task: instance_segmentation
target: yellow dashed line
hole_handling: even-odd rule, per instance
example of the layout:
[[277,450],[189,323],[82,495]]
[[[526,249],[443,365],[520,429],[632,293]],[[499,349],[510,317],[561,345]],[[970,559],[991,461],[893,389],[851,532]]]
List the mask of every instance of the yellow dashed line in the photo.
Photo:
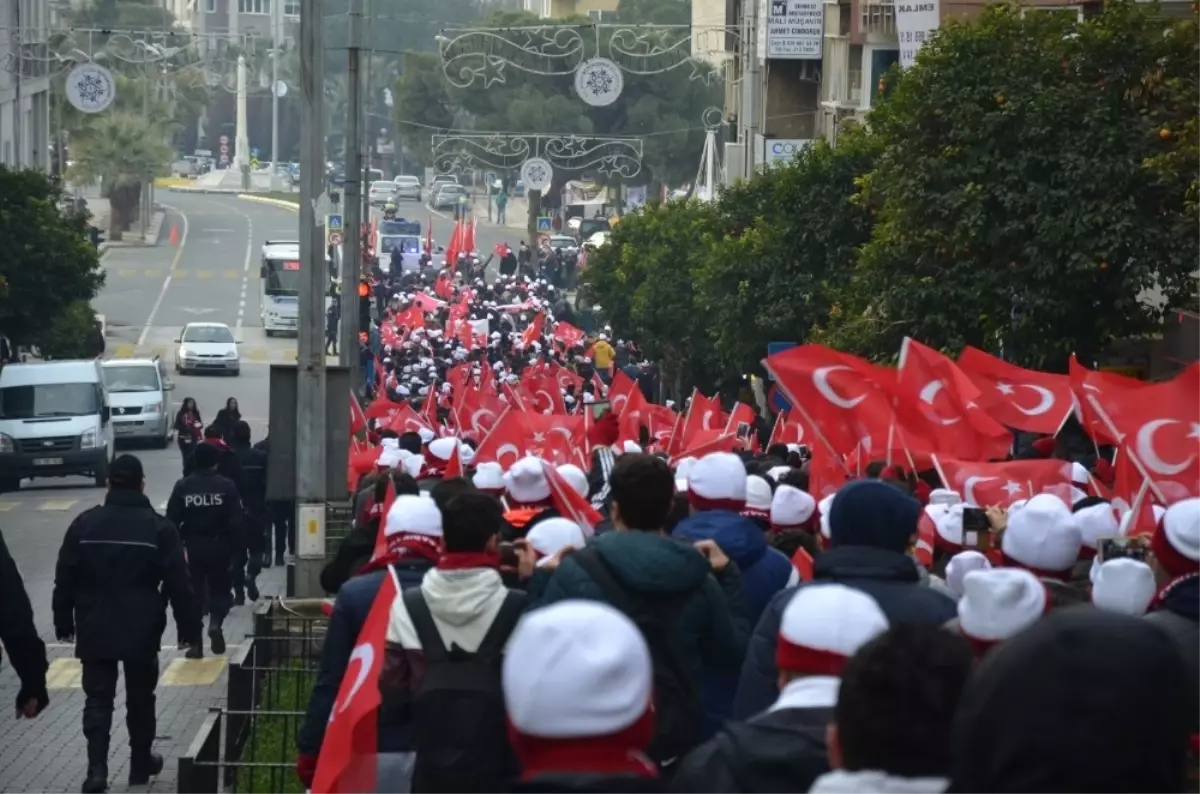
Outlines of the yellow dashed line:
[[36,509],[44,511],[66,511],[76,504],[78,500],[70,499],[56,499],[44,501]]
[[185,278],[187,271],[182,269],[176,268],[171,271],[171,275],[173,279]]
[[211,279],[213,276],[213,271],[209,270],[199,270],[196,274],[198,278],[203,279]]
[[155,269],[148,269],[144,271],[146,278],[156,279],[165,277],[163,271]]
[[6,512],[11,510],[18,506],[20,502],[7,501],[5,502],[0,502],[0,512]]
[[231,280],[240,279],[241,275],[241,271],[235,270],[224,270],[223,273],[223,278]]
[[130,268],[123,268],[116,271],[116,274],[122,277],[131,277],[137,274],[139,272],[137,270]]
[[167,666],[159,680],[159,686],[208,686],[214,684],[220,676],[226,666],[226,659],[222,657],[208,657],[201,659],[175,659]]
[[54,660],[50,663],[46,673],[46,684],[48,689],[82,688],[82,667],[79,659],[69,658],[60,658]]
[[266,361],[269,357],[268,351],[263,348],[255,348],[248,351],[248,359],[255,361]]

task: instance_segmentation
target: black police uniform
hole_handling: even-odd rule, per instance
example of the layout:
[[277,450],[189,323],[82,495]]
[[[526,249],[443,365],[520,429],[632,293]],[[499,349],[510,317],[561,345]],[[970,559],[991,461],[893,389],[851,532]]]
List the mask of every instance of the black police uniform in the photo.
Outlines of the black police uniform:
[[113,487],[107,494],[104,504],[81,513],[69,526],[58,556],[52,602],[55,632],[58,639],[75,638],[75,654],[82,662],[82,687],[86,696],[83,712],[83,731],[88,743],[89,781],[98,768],[97,780],[105,781],[119,662],[124,668],[126,696],[126,720],[131,750],[131,782],[150,773],[152,743],[156,732],[155,689],[159,673],[158,653],[166,623],[166,600],[171,603],[180,641],[199,643],[201,625],[179,534],[171,522],[155,512],[148,499],[139,490]]
[[231,569],[235,553],[242,543],[242,508],[237,489],[231,481],[217,472],[215,468],[197,471],[176,483],[167,507],[167,517],[178,526],[187,551],[188,567],[193,588],[202,601],[206,594],[210,619],[209,634],[214,639],[214,653],[223,653],[224,639],[215,637],[231,607]]
[[233,586],[236,602],[244,589],[253,601],[259,597],[255,580],[262,567],[262,561],[266,546],[265,534],[267,521],[266,490],[268,453],[253,447],[248,443],[235,444],[233,448],[241,466],[242,484],[240,490],[244,512],[244,531],[246,558],[244,568],[237,559],[233,572]]
[[[296,543],[294,522],[295,504],[291,501],[272,500],[267,503],[267,511],[268,521],[273,530],[268,532],[264,546],[266,552],[263,562],[264,567],[269,566],[271,542],[273,535],[274,558],[277,565],[283,565],[285,549],[294,552]],[[266,452],[269,458],[270,440],[268,435],[254,445],[254,448]]]

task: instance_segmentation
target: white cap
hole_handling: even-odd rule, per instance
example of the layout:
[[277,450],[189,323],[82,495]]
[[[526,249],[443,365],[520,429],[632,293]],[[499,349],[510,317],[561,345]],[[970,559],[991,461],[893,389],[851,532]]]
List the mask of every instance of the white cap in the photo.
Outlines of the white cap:
[[931,490],[928,501],[930,505],[951,505],[962,504],[963,500],[960,494],[952,490],[941,488],[936,488]]
[[1119,523],[1111,503],[1103,502],[1076,510],[1073,514],[1075,523],[1080,533],[1082,546],[1089,549],[1096,549],[1100,538],[1116,537],[1119,533]]
[[963,514],[964,506],[961,502],[957,503],[931,503],[924,507],[924,511],[932,521],[936,531],[938,541],[943,548],[958,550],[963,544]]
[[397,534],[413,534],[437,538],[442,538],[442,517],[438,508],[432,500],[408,494],[395,497],[386,517],[385,526],[385,536],[390,537]]
[[587,497],[590,489],[586,475],[581,468],[573,464],[564,464],[556,467],[558,472],[572,487],[580,496]]
[[831,508],[836,492],[823,498],[817,503],[817,507],[819,514],[819,526],[820,534],[827,540],[831,539],[831,529],[829,521],[829,516]]
[[772,505],[773,496],[770,484],[764,479],[756,475],[749,475],[746,479],[746,493],[745,508],[741,511],[745,514],[763,518],[769,518]]
[[947,586],[957,599],[963,596],[963,581],[966,575],[972,572],[992,569],[992,564],[982,552],[968,550],[957,553],[949,560],[945,569],[945,579]]
[[[687,479],[693,466],[695,465],[697,459],[689,456],[679,459],[675,466],[675,471],[677,479]],[[687,491],[686,487],[680,490]]]
[[526,534],[526,540],[543,559],[539,561],[539,565],[564,548],[571,547],[582,550],[586,542],[583,532],[577,523],[566,518],[554,517],[537,522]]
[[1049,598],[1046,587],[1035,574],[1019,568],[997,568],[997,569],[970,572],[963,580],[963,595],[958,604],[959,630],[969,638],[988,643],[994,643],[1011,637],[1035,622],[1046,613]]
[[516,502],[526,504],[535,504],[550,498],[551,494],[551,488],[546,478],[542,461],[536,457],[528,456],[516,462],[504,476],[505,487],[508,493]]
[[452,458],[458,445],[458,439],[451,437],[446,437],[433,440],[428,444],[427,451],[431,456],[444,463],[449,462]]
[[620,454],[639,454],[643,452],[642,447],[635,442],[630,440],[626,440],[619,445],[616,451]]
[[778,483],[786,476],[791,472],[791,467],[783,465],[773,467],[767,471],[766,476]]
[[421,427],[417,431],[423,445],[424,444],[428,444],[436,438],[436,434],[430,429],[425,427]]
[[888,629],[888,621],[875,599],[859,590],[837,584],[818,584],[799,588],[789,601],[781,617],[777,651],[777,665],[780,670],[820,675],[840,675],[842,666],[865,644]]
[[637,626],[620,611],[597,601],[565,600],[528,613],[520,620],[509,641],[503,659],[502,680],[508,719],[518,733],[539,738],[570,739],[607,736],[621,732],[639,721],[652,705],[652,665],[649,650]]
[[1157,591],[1153,570],[1144,562],[1129,558],[1118,558],[1101,563],[1094,561],[1090,574],[1092,585],[1092,602],[1098,609],[1140,617],[1146,612]]
[[816,510],[816,503],[812,496],[796,487],[785,484],[777,486],[770,505],[770,523],[775,527],[794,527],[802,525],[810,519]]
[[1001,542],[1003,553],[1019,565],[1040,572],[1067,573],[1078,558],[1082,543],[1079,531],[1069,510],[1061,499],[1050,494],[1037,494],[1011,516]]
[[747,476],[745,468],[740,458],[732,453],[718,452],[704,456],[693,465],[688,474],[688,485],[689,499],[694,507],[704,509],[722,509],[739,511],[745,506]]
[[[401,452],[398,447],[392,446],[384,446],[381,451],[376,460],[376,465],[378,468],[387,469],[395,468],[402,460]],[[386,442],[394,439],[385,439]]]
[[472,480],[475,487],[483,491],[505,491],[505,486],[502,467],[498,462],[484,462],[477,465]]

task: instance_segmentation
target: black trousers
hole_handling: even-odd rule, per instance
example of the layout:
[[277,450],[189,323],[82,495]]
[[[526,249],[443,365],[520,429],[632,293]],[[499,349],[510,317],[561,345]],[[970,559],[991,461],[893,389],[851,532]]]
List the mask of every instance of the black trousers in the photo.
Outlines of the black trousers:
[[177,442],[181,454],[182,462],[183,476],[185,477],[191,474],[195,468],[192,459],[192,454],[196,445],[194,439],[186,439],[179,437]]
[[285,550],[295,554],[296,537],[294,523],[294,505],[290,502],[270,502],[268,506],[268,516],[273,527],[274,547],[275,556],[282,556]]
[[[89,765],[107,764],[111,729],[118,676],[118,660],[82,660],[82,686],[85,696],[82,722],[84,735],[87,741]],[[138,767],[148,762],[156,729],[156,701],[155,690],[159,674],[159,665],[157,655],[144,659],[120,661],[124,669],[126,698],[126,724],[130,741],[132,765]]]
[[219,627],[232,608],[232,581],[231,570],[234,560],[234,554],[221,548],[207,545],[185,544],[187,553],[189,573],[193,590],[204,604],[206,599],[210,618],[210,628]]
[[231,572],[232,584],[235,594],[244,594],[246,583],[255,580],[262,568],[262,559],[264,544],[265,518],[247,513],[244,518],[246,527],[245,544],[234,553]]

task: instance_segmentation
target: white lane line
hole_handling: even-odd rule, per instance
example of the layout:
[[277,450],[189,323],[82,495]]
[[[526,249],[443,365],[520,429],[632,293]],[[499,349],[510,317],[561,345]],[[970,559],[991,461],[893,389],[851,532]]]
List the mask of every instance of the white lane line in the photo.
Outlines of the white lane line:
[[162,205],[168,209],[172,210],[179,215],[183,226],[176,253],[172,261],[170,269],[157,298],[149,314],[137,341],[137,347],[141,347],[145,342],[173,278],[173,273],[180,261],[186,245],[189,229],[189,224],[187,215],[180,208]]
[[237,338],[240,339],[244,320],[247,286],[253,254],[253,244],[254,240],[252,220],[249,215],[246,215],[247,233],[247,243],[240,294],[236,325]]

